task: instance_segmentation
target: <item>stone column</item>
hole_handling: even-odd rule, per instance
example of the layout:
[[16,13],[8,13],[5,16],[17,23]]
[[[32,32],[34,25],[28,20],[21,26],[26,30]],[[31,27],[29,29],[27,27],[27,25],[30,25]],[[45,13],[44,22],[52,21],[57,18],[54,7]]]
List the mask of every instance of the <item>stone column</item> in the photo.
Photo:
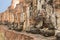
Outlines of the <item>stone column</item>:
[[57,35],[58,32],[60,32],[60,12],[55,12],[57,17],[57,30],[55,31]]
[[24,21],[25,19],[23,27],[23,31],[25,31],[27,26],[27,15],[26,11],[26,7],[25,5],[23,9],[24,13]]

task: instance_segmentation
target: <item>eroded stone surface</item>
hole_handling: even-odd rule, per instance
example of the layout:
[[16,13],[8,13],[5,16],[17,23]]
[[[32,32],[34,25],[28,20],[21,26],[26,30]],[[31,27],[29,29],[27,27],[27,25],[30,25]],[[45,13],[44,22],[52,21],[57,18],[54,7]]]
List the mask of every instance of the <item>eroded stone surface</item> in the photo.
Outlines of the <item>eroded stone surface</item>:
[[[0,36],[1,40],[51,40],[55,40],[55,37],[51,36],[53,37],[45,37],[39,34],[34,34],[23,32],[17,32],[13,30],[9,30],[5,27],[7,26],[2,26],[1,24],[0,31]],[[1,28],[2,28],[2,29],[1,30]],[[2,38],[3,38],[4,39],[2,39]]]

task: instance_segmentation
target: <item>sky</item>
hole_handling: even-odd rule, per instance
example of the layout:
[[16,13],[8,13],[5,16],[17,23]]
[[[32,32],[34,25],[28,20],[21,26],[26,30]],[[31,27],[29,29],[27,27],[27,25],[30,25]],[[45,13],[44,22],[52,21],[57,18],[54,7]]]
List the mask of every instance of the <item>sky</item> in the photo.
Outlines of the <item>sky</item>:
[[4,12],[11,4],[11,1],[13,0],[0,0],[0,13]]

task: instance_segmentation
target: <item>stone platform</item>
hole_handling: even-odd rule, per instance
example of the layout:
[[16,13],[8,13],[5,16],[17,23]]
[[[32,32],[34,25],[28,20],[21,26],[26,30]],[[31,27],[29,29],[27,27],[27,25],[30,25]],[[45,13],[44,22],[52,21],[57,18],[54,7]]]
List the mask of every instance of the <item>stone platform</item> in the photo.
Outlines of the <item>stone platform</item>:
[[0,40],[55,40],[55,37],[45,37],[39,34],[34,34],[23,32],[19,32],[12,30],[8,30],[7,26],[1,25],[0,26]]

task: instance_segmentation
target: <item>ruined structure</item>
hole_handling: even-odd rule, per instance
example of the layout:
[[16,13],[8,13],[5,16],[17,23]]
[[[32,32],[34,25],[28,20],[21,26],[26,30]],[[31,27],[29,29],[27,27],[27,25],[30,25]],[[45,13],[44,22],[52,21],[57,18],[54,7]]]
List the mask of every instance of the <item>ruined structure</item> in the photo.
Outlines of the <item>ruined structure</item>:
[[[32,33],[43,34],[45,36],[51,36],[55,35],[55,31],[56,33],[60,32],[59,29],[60,31],[60,21],[59,23],[60,18],[60,14],[58,13],[60,13],[60,9],[59,4],[60,6],[60,1],[58,0],[12,0],[11,6],[9,6],[7,10],[4,12],[0,14],[0,24],[2,24],[7,25],[9,29],[21,31],[31,32]],[[54,30],[57,29],[56,31]]]

